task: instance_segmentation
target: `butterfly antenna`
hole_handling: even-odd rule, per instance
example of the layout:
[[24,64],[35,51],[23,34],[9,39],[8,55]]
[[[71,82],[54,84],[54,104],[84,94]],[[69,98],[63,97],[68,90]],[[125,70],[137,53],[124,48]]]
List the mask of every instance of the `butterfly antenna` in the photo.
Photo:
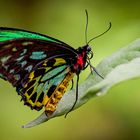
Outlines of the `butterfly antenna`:
[[75,101],[73,105],[69,111],[65,114],[65,119],[69,113],[73,110],[77,102],[78,98],[78,89],[79,77],[79,73],[77,76],[76,89],[76,96]]
[[109,28],[107,30],[93,38],[92,38],[86,43],[88,44],[95,39],[103,35],[108,32],[111,28],[112,26],[111,21],[109,24]]
[[85,40],[86,44],[88,44],[87,37],[88,25],[88,14],[87,10],[85,10],[86,16],[86,21],[85,34]]

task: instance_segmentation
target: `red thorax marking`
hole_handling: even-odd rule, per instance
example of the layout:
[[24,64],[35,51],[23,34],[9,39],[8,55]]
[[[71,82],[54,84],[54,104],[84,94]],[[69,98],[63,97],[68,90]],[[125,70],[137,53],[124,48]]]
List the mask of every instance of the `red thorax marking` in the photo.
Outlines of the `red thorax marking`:
[[82,53],[78,55],[77,60],[74,66],[74,70],[76,71],[80,69],[81,70],[82,70],[85,64],[84,60],[85,54],[85,52],[82,52]]
[[83,60],[83,56],[79,55],[77,61],[77,65],[80,65],[82,68],[84,64]]

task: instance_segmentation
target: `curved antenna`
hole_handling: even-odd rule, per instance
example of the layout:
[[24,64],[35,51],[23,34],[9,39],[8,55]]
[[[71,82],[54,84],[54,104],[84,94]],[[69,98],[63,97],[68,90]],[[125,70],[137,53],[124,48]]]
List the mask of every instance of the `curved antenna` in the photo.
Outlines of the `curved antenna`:
[[93,38],[92,38],[86,43],[88,44],[95,39],[103,35],[108,32],[111,28],[112,25],[110,21],[109,24],[109,28],[107,30]]
[[88,24],[88,14],[87,9],[85,9],[86,17],[86,21],[85,34],[85,40],[86,44],[88,44],[87,37]]

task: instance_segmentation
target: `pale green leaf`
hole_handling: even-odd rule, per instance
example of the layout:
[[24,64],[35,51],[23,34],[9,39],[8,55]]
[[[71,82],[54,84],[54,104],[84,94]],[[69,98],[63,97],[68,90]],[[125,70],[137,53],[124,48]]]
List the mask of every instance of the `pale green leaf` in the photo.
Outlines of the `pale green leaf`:
[[[94,71],[93,75],[90,74],[86,80],[79,86],[79,98],[77,103],[75,109],[79,107],[93,97],[99,96],[107,93],[110,88],[123,81],[128,80],[134,78],[140,77],[140,40],[136,40],[131,44],[121,49],[117,52],[108,57],[101,61],[101,62],[96,68],[99,74],[100,73],[104,78],[105,79],[101,79]],[[22,126],[25,128],[32,127],[39,124],[49,120],[50,119],[64,114],[68,112],[71,108],[75,100],[75,90],[72,90],[65,94],[62,99],[58,105],[57,109],[51,117],[47,117],[44,112],[36,119],[26,125]]]

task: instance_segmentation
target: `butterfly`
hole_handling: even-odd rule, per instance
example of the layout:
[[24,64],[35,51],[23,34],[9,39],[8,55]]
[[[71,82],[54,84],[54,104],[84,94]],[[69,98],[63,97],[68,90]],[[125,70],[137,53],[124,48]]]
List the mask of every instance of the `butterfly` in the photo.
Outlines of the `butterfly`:
[[[56,109],[59,102],[63,96],[66,91],[71,80],[73,84],[73,78],[76,74],[77,78],[76,85],[76,97],[75,102],[69,112],[73,109],[77,101],[78,97],[78,88],[79,76],[81,71],[85,70],[88,66],[98,74],[102,79],[102,77],[91,64],[89,60],[93,57],[93,53],[90,46],[88,45],[91,40],[96,39],[93,38],[83,46],[76,49],[73,48],[69,45],[63,42],[51,37],[42,34],[15,28],[0,27],[0,78],[1,78],[11,83],[16,89],[17,93],[21,96],[21,100],[23,100],[25,105],[30,106],[31,109],[40,110],[44,107],[45,108],[45,112],[47,116],[51,115]],[[100,36],[109,30],[111,26],[111,23],[109,29],[103,33],[98,36]],[[87,27],[88,23],[86,26],[86,33],[87,31]]]

